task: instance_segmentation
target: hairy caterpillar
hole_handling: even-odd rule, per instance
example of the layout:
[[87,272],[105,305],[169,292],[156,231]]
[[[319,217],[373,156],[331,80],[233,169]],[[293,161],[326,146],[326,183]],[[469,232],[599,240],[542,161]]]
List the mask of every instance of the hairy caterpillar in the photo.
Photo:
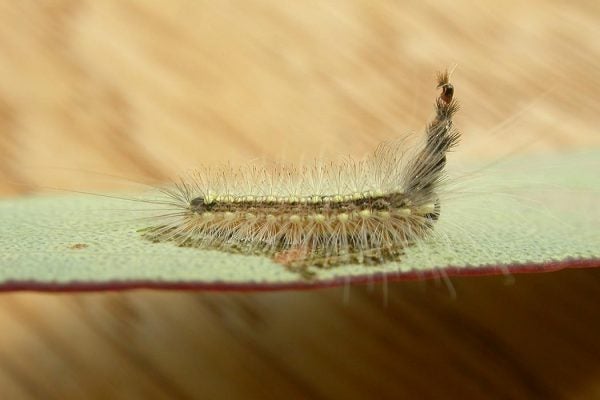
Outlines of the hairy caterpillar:
[[426,128],[424,144],[410,150],[402,140],[380,144],[373,154],[361,161],[348,159],[343,162],[323,164],[317,161],[312,166],[303,168],[285,165],[274,165],[271,169],[252,166],[236,169],[230,166],[202,169],[171,187],[160,190],[169,198],[162,203],[173,208],[158,217],[155,224],[143,230],[144,237],[157,242],[172,241],[181,246],[269,256],[293,270],[306,274],[310,266],[326,268],[349,263],[377,264],[398,259],[406,247],[430,235],[439,216],[441,207],[437,189],[443,179],[447,153],[457,144],[460,134],[453,128],[452,118],[458,109],[458,103],[453,99],[454,89],[447,71],[437,74],[437,87],[442,90],[435,104],[435,117]]

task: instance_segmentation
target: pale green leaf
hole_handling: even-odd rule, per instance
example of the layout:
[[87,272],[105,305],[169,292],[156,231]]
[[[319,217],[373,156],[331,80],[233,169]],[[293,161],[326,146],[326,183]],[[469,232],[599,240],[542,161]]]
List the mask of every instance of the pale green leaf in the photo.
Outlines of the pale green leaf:
[[442,214],[433,239],[409,249],[401,262],[374,267],[353,265],[317,271],[316,279],[307,281],[267,258],[177,247],[170,243],[152,243],[141,238],[137,230],[148,224],[134,219],[139,216],[132,211],[115,211],[133,207],[130,202],[102,197],[72,194],[60,197],[35,197],[0,200],[0,287],[7,289],[29,288],[48,289],[72,288],[85,289],[149,286],[160,287],[281,287],[339,283],[375,278],[416,277],[430,275],[432,271],[456,273],[505,272],[527,269],[540,270],[570,266],[600,266],[600,172],[598,151],[575,154],[515,161],[496,169],[483,170],[477,179],[460,181],[456,187],[465,193],[443,204]]

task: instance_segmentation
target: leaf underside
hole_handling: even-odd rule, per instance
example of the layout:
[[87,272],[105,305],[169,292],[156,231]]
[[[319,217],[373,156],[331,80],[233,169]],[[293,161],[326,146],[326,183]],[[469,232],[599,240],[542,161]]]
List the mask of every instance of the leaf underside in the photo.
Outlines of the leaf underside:
[[600,151],[589,151],[565,155],[514,160],[493,171],[483,170],[479,178],[462,182],[451,200],[443,204],[435,236],[425,242],[407,249],[401,261],[377,266],[350,265],[327,269],[315,269],[316,277],[307,280],[265,257],[243,255],[178,247],[170,243],[152,243],[143,239],[138,231],[149,224],[137,217],[148,216],[139,210],[140,204],[97,196],[73,195],[58,197],[27,197],[0,201],[0,290],[107,290],[146,287],[169,289],[220,289],[261,290],[331,286],[353,282],[426,278],[444,275],[466,275],[547,271],[570,267],[600,267],[600,183],[598,163]]

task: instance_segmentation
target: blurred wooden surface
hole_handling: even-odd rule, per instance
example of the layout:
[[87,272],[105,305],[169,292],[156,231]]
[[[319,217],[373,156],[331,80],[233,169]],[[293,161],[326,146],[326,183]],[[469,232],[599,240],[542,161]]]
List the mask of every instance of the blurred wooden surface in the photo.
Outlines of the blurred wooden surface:
[[[0,1],[0,194],[20,195],[40,186],[101,190],[115,183],[68,170],[96,171],[144,180],[163,180],[197,164],[262,157],[296,160],[316,154],[362,154],[378,142],[421,127],[431,112],[433,72],[444,66],[459,64],[454,79],[463,108],[456,122],[464,133],[461,154],[488,158],[509,152],[537,138],[527,151],[561,151],[568,148],[600,145],[600,68],[600,6],[596,1],[564,3],[540,1],[473,4],[459,1],[406,3],[361,1],[318,2],[236,1],[229,2],[136,0],[78,1]],[[0,294],[0,399],[134,398],[471,398],[600,399],[600,324],[597,311],[600,298],[600,273],[593,269],[516,277],[515,285],[506,285],[503,277],[452,279],[458,296],[454,300],[440,282],[414,282],[302,292],[246,293],[135,292],[86,294]]]

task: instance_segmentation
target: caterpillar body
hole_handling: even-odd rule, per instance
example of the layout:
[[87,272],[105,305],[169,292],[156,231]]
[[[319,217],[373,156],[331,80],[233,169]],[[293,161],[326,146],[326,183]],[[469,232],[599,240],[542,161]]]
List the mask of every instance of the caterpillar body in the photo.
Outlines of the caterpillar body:
[[429,236],[440,215],[441,205],[437,191],[444,178],[446,155],[459,141],[460,133],[453,127],[452,118],[458,109],[448,71],[437,74],[437,87],[442,90],[435,103],[435,117],[427,126],[422,144],[408,149],[404,140],[384,142],[369,156],[362,160],[347,159],[336,163],[323,163],[317,160],[313,165],[302,167],[279,164],[235,168],[230,165],[201,169],[170,187],[160,189],[168,197],[160,203],[169,207],[167,212],[156,217],[154,224],[143,230],[143,237],[158,242],[172,241],[181,246],[267,256],[295,271],[308,275],[309,267],[327,268],[349,263],[378,264],[399,259],[406,247]]

